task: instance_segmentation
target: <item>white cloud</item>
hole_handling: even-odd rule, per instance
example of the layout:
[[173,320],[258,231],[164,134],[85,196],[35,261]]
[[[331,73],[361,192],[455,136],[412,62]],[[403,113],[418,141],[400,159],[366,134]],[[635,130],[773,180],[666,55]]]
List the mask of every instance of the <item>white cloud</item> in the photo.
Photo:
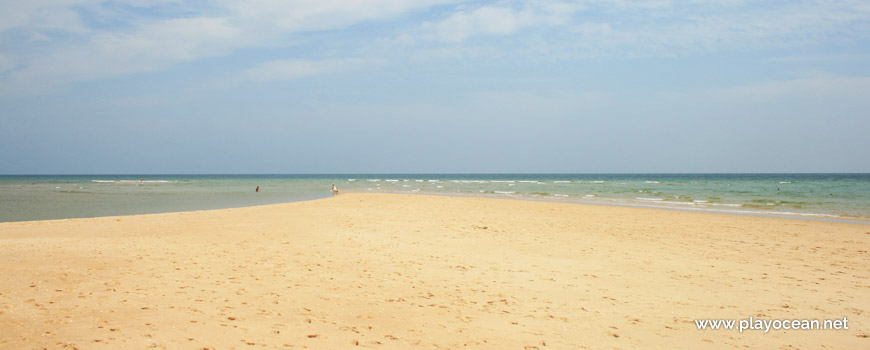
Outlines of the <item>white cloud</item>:
[[[663,0],[500,1],[456,6],[441,15],[420,12],[459,0],[288,0],[214,0],[192,5],[171,0],[144,1],[56,0],[30,1],[0,0],[0,72],[0,93],[42,91],[69,83],[166,69],[180,63],[230,54],[242,48],[282,47],[308,32],[345,29],[359,23],[399,18],[417,21],[382,35],[389,40],[363,36],[355,45],[351,39],[327,53],[301,54],[298,62],[319,57],[362,57],[392,55],[409,58],[446,59],[492,55],[501,57],[519,53],[537,57],[574,59],[593,56],[618,57],[651,56],[665,57],[704,53],[822,45],[833,41],[863,43],[870,38],[870,8],[865,1],[810,2],[803,1],[763,4],[749,1],[697,0],[678,2]],[[457,45],[475,37],[516,37],[522,40],[489,41],[482,45]],[[381,50],[366,45],[388,42]]]
[[224,19],[216,18],[180,18],[153,22],[140,26],[138,30],[126,33],[99,33],[92,36],[85,42],[77,45],[63,46],[46,52],[30,59],[23,68],[9,72],[9,79],[4,83],[0,83],[0,90],[13,90],[17,93],[29,93],[42,91],[65,83],[103,78],[162,69],[174,64],[206,57],[226,54],[236,47],[241,34],[238,29],[228,25]]
[[640,56],[670,57],[700,53],[761,50],[773,48],[808,47],[825,45],[833,43],[863,42],[870,38],[870,7],[860,1],[819,2],[801,1],[768,4],[746,1],[697,0],[685,2],[674,2],[666,0],[640,1],[587,0],[575,2],[544,1],[532,2],[509,1],[483,5],[479,7],[459,6],[439,20],[423,22],[420,37],[430,39],[437,43],[450,45],[461,43],[477,36],[486,37],[513,35],[525,39],[501,45],[503,55],[522,53],[534,54],[543,49],[549,57],[574,58],[597,56],[635,57]]
[[101,53],[127,61],[132,61],[139,59],[155,62],[163,60],[173,62],[179,61],[183,62],[198,58],[226,54],[231,50],[238,47],[245,33],[240,29],[231,25],[228,20],[221,18],[213,18],[197,17],[172,19],[157,22],[144,27],[134,33],[118,35],[108,33],[94,36],[92,42]]
[[413,10],[424,9],[437,4],[456,2],[456,0],[424,0],[420,1],[408,0],[303,0],[292,1],[272,0],[256,0],[244,1],[222,0],[216,2],[238,21],[248,26],[268,27],[270,31],[277,30],[281,32],[301,32],[342,28],[365,21],[391,18]]
[[502,6],[485,6],[471,10],[460,9],[447,18],[437,22],[427,22],[423,24],[423,29],[427,36],[436,40],[449,43],[458,43],[477,35],[486,35],[501,36],[513,34],[524,28],[539,26],[555,26],[568,24],[571,14],[583,7],[566,3],[552,2],[540,2],[527,5],[518,10],[506,5]]
[[761,49],[822,45],[837,40],[867,40],[869,32],[860,30],[861,23],[870,20],[870,11],[858,2],[789,2],[771,6],[750,2],[697,1],[691,6],[686,4],[650,3],[648,7],[618,1],[600,12],[613,15],[578,23],[572,29],[582,37],[573,44],[573,49],[583,51],[602,51],[625,56],[672,56],[696,53],[707,53],[731,50],[743,51]]
[[9,72],[0,82],[0,93],[29,94],[47,90],[68,83],[164,69],[176,64],[208,57],[227,55],[240,48],[285,46],[284,38],[295,33],[342,28],[366,21],[387,19],[407,12],[441,3],[446,0],[420,1],[360,0],[352,1],[322,0],[288,1],[266,0],[242,1],[217,0],[200,9],[191,9],[171,1],[146,2],[131,0],[120,4],[138,7],[148,7],[149,13],[159,13],[170,18],[147,18],[133,10],[119,10],[126,20],[120,28],[107,29],[83,26],[76,8],[85,9],[101,21],[113,18],[113,9],[91,0],[75,1],[27,2],[11,1],[0,6],[0,35],[14,28],[32,33],[31,39],[41,37],[45,43],[30,43],[31,49],[0,53],[20,64],[20,68]]
[[30,31],[49,30],[60,30],[74,32],[81,32],[86,31],[77,13],[72,7],[92,4],[98,2],[94,0],[82,0],[76,1],[58,0],[26,1],[9,0],[0,2],[0,34],[14,28],[25,28]]

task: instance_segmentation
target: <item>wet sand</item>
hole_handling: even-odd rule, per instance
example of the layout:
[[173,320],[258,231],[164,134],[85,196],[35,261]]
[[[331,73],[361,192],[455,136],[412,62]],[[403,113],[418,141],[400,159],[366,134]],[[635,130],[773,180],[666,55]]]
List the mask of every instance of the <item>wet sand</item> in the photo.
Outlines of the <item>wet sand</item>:
[[[495,199],[352,193],[321,200],[225,210],[0,224],[0,349],[76,348],[81,349],[338,349],[347,348],[638,349],[661,348],[870,349],[870,225],[633,208]],[[849,330],[745,330],[697,330],[695,319],[744,319],[750,317],[765,319],[848,319]]]

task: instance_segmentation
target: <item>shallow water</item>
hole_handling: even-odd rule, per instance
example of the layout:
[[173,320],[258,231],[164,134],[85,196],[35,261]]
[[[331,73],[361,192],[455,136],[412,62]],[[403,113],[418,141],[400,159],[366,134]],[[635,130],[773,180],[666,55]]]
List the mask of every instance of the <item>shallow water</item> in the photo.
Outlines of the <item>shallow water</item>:
[[17,221],[137,214],[236,207],[323,198],[331,195],[331,185],[335,184],[339,189],[366,192],[440,194],[656,207],[762,215],[780,215],[810,218],[827,218],[841,220],[870,221],[870,174],[355,174],[347,175],[108,175],[0,176],[0,221]]

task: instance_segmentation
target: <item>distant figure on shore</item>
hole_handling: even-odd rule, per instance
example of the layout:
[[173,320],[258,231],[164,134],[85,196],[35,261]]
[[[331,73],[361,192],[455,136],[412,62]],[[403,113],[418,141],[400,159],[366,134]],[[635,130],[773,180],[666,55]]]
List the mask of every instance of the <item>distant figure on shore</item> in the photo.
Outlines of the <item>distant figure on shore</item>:
[[143,182],[143,178],[140,177],[139,182],[142,183]]
[[258,193],[260,190],[260,186],[257,186],[255,191]]
[[333,195],[337,195],[339,191],[338,190],[334,183],[332,186],[332,189]]

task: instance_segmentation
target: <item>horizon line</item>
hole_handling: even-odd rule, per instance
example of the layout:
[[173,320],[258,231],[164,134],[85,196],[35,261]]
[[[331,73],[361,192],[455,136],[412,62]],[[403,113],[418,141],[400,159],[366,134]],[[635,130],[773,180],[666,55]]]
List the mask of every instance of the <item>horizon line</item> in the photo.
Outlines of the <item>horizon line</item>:
[[440,175],[642,175],[696,175],[751,174],[780,175],[815,175],[826,174],[849,175],[870,175],[870,172],[575,172],[469,172],[465,173],[461,172],[364,172],[330,173],[305,172],[307,173],[62,173],[0,174],[0,176],[135,176],[139,177],[144,176],[217,176],[252,175],[317,175],[321,176],[328,175]]

